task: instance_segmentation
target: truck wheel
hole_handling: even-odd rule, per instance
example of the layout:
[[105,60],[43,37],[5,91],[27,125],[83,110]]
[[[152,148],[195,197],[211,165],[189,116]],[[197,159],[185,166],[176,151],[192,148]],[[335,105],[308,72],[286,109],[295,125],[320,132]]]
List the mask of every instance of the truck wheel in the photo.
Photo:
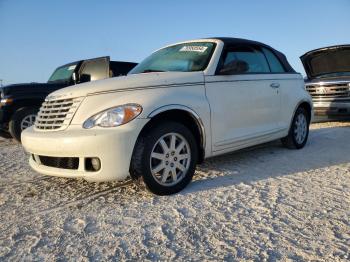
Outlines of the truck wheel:
[[165,122],[151,129],[145,134],[140,136],[136,144],[132,158],[130,168],[130,172],[131,176],[136,183],[142,187],[146,187],[151,192],[158,195],[168,195],[176,193],[180,191],[186,187],[192,179],[195,171],[198,155],[198,150],[195,138],[189,129],[180,123],[174,122]]
[[21,108],[15,112],[11,119],[9,123],[9,131],[12,137],[19,142],[21,142],[21,135],[22,131],[31,126],[34,125],[34,124],[38,110],[37,108],[25,107],[26,108]]
[[283,145],[288,148],[291,149],[300,149],[304,147],[307,141],[309,132],[309,126],[310,120],[308,114],[305,109],[300,107],[301,108],[298,108],[294,116],[289,132],[288,136],[285,137],[281,139]]

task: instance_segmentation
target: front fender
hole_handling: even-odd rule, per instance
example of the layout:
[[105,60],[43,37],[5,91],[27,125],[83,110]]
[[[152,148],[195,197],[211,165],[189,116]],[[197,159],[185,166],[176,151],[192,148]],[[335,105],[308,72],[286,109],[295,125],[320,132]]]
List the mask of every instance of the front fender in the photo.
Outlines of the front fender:
[[202,125],[205,135],[205,140],[207,141],[205,150],[207,155],[211,153],[210,110],[209,104],[205,95],[204,83],[191,86],[180,86],[164,88],[159,88],[138,90],[121,92],[114,92],[88,96],[86,97],[76,113],[72,121],[71,125],[81,125],[90,117],[106,109],[117,106],[130,103],[135,103],[140,105],[143,107],[143,111],[138,118],[150,118],[161,112],[172,109],[178,109],[187,111],[197,119]]

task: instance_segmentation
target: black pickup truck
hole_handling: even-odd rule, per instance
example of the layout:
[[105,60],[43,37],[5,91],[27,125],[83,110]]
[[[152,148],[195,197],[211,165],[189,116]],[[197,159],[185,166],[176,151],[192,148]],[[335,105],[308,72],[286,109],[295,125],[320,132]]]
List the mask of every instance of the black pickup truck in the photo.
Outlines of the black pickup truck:
[[47,83],[32,83],[16,84],[0,87],[0,94],[1,98],[0,107],[0,128],[2,131],[9,132],[13,138],[20,142],[21,132],[28,127],[34,124],[37,113],[46,96],[52,92],[59,89],[76,84],[91,81],[124,75],[137,65],[136,63],[111,61],[109,57],[101,57],[92,59],[76,61],[59,67],[53,72]]

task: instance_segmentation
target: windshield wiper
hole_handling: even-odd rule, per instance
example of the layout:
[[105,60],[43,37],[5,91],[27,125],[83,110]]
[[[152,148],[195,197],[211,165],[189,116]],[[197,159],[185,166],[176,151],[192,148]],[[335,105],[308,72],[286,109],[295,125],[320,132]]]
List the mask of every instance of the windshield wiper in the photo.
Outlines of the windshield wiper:
[[157,70],[147,69],[143,71],[140,73],[145,73],[158,72],[166,72],[162,70]]

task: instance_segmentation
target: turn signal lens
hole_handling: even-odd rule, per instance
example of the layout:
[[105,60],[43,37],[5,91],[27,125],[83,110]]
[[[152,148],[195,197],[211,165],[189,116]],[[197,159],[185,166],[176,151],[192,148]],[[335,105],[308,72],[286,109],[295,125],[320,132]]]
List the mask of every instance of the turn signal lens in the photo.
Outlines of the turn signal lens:
[[2,98],[0,102],[1,104],[2,105],[8,105],[13,103],[13,99],[11,98],[3,98],[3,100]]

